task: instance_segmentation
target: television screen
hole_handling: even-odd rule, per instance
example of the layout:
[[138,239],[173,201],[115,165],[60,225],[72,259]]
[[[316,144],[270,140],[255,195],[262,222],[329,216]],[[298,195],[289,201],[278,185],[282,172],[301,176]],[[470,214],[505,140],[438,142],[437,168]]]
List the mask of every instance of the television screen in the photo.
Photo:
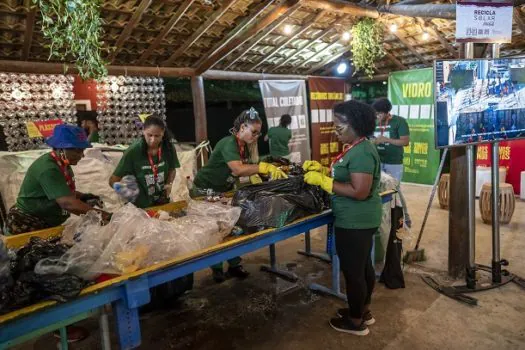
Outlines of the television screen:
[[502,140],[525,138],[525,58],[510,58],[506,59],[439,60],[435,61],[434,74],[436,96],[435,105],[435,133],[436,147],[440,148]]

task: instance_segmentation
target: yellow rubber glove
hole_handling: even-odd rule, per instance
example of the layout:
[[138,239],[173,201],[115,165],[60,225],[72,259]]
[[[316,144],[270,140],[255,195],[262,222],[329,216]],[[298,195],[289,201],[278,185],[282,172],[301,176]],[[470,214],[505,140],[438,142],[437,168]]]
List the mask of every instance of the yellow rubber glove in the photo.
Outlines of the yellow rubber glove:
[[330,171],[329,168],[323,166],[318,162],[314,160],[308,160],[303,163],[303,169],[305,172],[314,171],[322,173],[324,175],[329,175]]
[[310,185],[319,186],[325,191],[331,194],[333,193],[333,179],[319,172],[314,171],[310,171],[304,175],[304,182]]
[[259,173],[265,175],[270,175],[270,176],[272,180],[283,179],[288,177],[282,170],[271,164],[263,162],[259,163]]
[[252,184],[259,184],[263,182],[261,178],[258,174],[254,174],[256,175],[253,175],[249,177],[251,185]]

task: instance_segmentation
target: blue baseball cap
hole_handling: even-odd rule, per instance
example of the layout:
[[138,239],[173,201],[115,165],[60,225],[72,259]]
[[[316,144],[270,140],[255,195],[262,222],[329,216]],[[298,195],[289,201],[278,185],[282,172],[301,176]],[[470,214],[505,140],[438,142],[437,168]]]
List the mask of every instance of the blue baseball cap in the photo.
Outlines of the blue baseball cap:
[[73,149],[71,148],[82,149],[91,148],[92,146],[88,140],[85,131],[81,128],[76,126],[64,124],[59,124],[54,128],[52,136],[46,139],[46,143],[50,146],[55,149]]

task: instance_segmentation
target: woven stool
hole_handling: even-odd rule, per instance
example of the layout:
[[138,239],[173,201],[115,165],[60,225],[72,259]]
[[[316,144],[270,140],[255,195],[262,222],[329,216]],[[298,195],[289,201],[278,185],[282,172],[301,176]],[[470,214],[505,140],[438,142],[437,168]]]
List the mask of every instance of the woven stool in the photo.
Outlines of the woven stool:
[[449,207],[449,195],[450,189],[449,191],[450,179],[450,174],[443,174],[440,178],[438,189],[438,196],[439,202],[441,209],[448,209]]
[[[507,224],[511,221],[515,208],[515,197],[513,188],[511,184],[504,183],[500,183],[499,186],[500,191],[499,196],[499,204],[498,202],[500,216],[499,217],[500,224]],[[487,224],[492,224],[492,212],[491,208],[492,196],[492,186],[489,182],[482,186],[479,202],[480,210],[483,222]]]

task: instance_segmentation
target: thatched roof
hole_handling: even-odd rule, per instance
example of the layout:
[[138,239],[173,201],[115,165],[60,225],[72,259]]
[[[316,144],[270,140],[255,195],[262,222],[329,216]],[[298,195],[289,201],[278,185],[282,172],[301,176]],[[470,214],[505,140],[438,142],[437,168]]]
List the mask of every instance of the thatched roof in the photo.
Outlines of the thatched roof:
[[[363,15],[376,17],[386,26],[384,46],[388,54],[377,64],[377,75],[396,70],[431,66],[433,59],[458,57],[459,46],[455,42],[455,21],[450,19],[431,19],[432,13],[422,14],[426,17],[407,17],[391,14],[396,5],[366,7],[338,0],[106,0],[102,2],[101,15],[105,21],[103,40],[108,52],[108,58],[112,65],[129,66],[191,67],[201,72],[211,68],[220,70],[290,74],[330,74],[331,70],[340,57],[349,57],[350,44],[341,37]],[[11,60],[47,62],[49,51],[40,29],[40,17],[38,9],[30,8],[31,0],[1,0],[0,5],[0,60]],[[513,43],[501,46],[501,57],[524,54],[525,48],[523,10],[515,7]],[[394,23],[398,25],[398,32],[390,33],[387,28]],[[422,40],[424,30],[431,35],[428,40]],[[403,5],[410,10],[421,5]],[[450,11],[445,15],[440,17],[450,17]]]

